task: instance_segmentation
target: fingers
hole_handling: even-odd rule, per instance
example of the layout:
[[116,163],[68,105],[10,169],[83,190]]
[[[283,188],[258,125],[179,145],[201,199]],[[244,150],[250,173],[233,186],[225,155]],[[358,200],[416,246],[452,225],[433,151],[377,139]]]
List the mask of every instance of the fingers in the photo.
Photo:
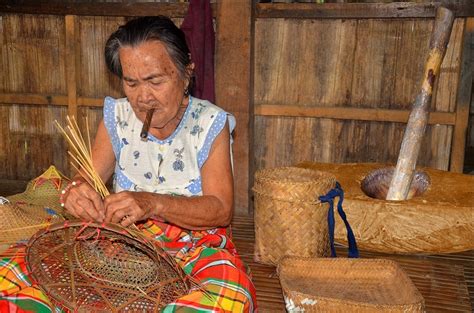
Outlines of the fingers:
[[117,223],[121,223],[125,218],[128,220],[133,219],[131,212],[125,208],[108,208],[107,210],[107,214],[105,220],[107,222]]
[[102,200],[96,191],[91,188],[88,184],[80,184],[82,185],[70,189],[65,199],[65,206],[68,211],[73,215],[78,218],[87,221],[92,221],[103,222],[105,217],[104,212],[104,208]]
[[74,215],[76,217],[84,221],[85,221],[89,222],[96,221],[88,212],[81,207],[77,206],[70,210],[70,213]]
[[133,217],[128,215],[124,216],[121,220],[120,223],[123,227],[127,227],[133,224],[134,222]]
[[106,211],[105,222],[119,223],[125,226],[124,223],[127,226],[131,224],[135,221],[139,219],[140,214],[138,210],[133,210],[133,208],[129,206],[122,202],[115,202],[106,206]]
[[105,222],[119,223],[123,226],[128,226],[139,220],[143,219],[145,215],[145,211],[141,208],[138,202],[135,198],[139,193],[121,192],[120,193],[109,195],[104,201],[105,213]]

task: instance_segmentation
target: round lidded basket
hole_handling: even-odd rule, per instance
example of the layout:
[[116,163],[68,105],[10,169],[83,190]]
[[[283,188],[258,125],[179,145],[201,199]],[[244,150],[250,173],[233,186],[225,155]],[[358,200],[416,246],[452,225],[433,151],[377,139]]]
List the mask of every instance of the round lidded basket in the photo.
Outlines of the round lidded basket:
[[334,175],[324,172],[308,169],[293,167],[282,167],[270,169],[263,169],[256,172],[253,190],[255,197],[255,244],[254,259],[258,262],[268,264],[277,265],[284,256],[317,257],[329,256],[329,246],[327,216],[329,205],[318,200],[319,196],[325,195],[336,185],[336,179]]

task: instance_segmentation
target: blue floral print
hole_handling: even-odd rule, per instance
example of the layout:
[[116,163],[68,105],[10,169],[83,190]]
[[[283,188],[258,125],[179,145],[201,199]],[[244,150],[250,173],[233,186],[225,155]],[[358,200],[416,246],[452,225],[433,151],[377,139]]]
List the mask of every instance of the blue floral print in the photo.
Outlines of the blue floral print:
[[116,120],[116,126],[120,127],[122,130],[126,128],[128,125],[127,121],[122,121],[117,115]]
[[173,168],[175,171],[179,171],[183,172],[184,170],[184,162],[182,160],[176,159],[178,160],[175,160],[173,164]]
[[197,107],[191,114],[192,118],[197,120],[200,116],[200,115],[204,108],[204,105],[202,103],[198,103],[197,106]]
[[198,125],[195,125],[191,131],[190,134],[194,136],[197,135],[198,135],[199,138],[199,134],[204,131],[204,129]]
[[173,153],[175,154],[176,158],[176,159],[173,164],[173,170],[175,171],[179,171],[183,172],[184,170],[185,165],[183,161],[182,162],[183,155],[184,147],[180,149],[174,149]]

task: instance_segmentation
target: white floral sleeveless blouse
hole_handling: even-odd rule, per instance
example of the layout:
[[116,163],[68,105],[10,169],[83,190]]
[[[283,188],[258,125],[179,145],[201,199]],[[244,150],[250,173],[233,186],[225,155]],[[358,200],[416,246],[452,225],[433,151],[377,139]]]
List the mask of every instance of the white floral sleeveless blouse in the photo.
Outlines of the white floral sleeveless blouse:
[[231,133],[235,126],[235,118],[231,115],[208,101],[190,97],[189,103],[181,121],[174,132],[166,139],[160,140],[148,133],[148,141],[141,140],[140,135],[143,124],[135,115],[127,98],[117,99],[106,97],[104,105],[104,123],[111,140],[116,159],[114,182],[114,190],[118,192],[123,190],[152,192],[164,194],[187,195],[185,196],[202,195],[201,176],[201,169],[207,159],[214,140],[224,127],[228,120]]

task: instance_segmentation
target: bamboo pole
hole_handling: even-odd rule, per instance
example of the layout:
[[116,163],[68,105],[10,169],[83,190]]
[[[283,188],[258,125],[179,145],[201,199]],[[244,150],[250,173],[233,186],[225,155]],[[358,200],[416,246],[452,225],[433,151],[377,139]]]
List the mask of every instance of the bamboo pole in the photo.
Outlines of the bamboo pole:
[[429,116],[429,111],[435,79],[437,78],[442,61],[444,57],[454,21],[454,13],[450,10],[440,6],[437,10],[435,21],[430,41],[430,49],[427,60],[425,64],[423,79],[420,93],[416,97],[408,122],[404,135],[396,167],[392,179],[386,199],[389,200],[406,200],[415,171],[418,156],[422,139],[424,135]]
[[76,53],[76,49],[77,23],[77,17],[73,15],[65,15],[66,35],[66,57],[67,85],[68,101],[67,99],[68,107],[68,115],[77,117],[77,92],[78,72],[77,70],[78,66],[78,62]]

